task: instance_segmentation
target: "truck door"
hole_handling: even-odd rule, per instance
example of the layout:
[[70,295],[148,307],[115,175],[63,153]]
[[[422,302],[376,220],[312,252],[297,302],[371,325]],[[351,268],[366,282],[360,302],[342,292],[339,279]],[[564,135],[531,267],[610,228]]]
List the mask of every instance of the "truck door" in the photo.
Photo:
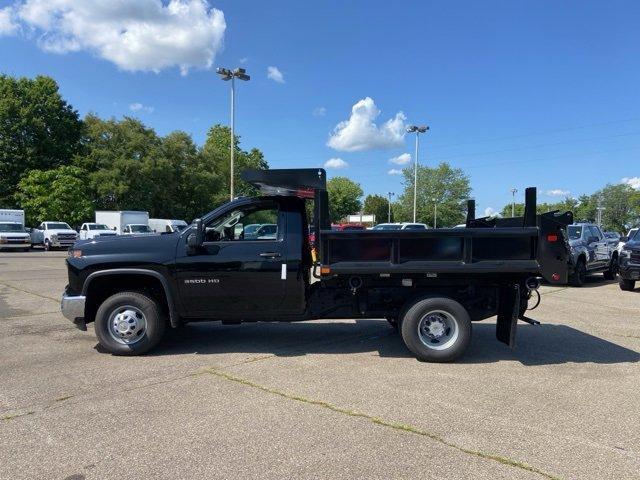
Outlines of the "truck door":
[[596,260],[599,266],[604,266],[608,265],[610,258],[609,250],[609,246],[606,238],[598,227],[591,226],[589,228],[591,232],[593,239],[598,239],[595,243],[595,252]]
[[[271,200],[263,200],[229,209],[215,218],[209,219],[204,225],[205,234],[204,243],[198,251],[191,253],[186,245],[186,234],[179,247],[176,262],[176,277],[185,315],[217,319],[233,319],[264,318],[277,311],[285,298],[286,272],[281,265],[285,264],[285,230],[286,216],[278,207],[278,203]],[[273,224],[277,226],[275,234],[271,236],[244,238],[244,225]]]

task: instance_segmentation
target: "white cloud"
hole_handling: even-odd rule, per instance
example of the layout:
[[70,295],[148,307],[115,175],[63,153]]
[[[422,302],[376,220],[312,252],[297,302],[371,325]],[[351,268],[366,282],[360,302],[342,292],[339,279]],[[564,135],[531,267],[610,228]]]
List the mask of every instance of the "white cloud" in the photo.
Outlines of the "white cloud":
[[629,185],[633,188],[637,190],[640,190],[640,177],[625,177],[621,179],[621,183]]
[[267,69],[267,77],[272,80],[278,83],[285,83],[284,79],[283,74],[277,67],[273,66],[269,66]]
[[495,211],[492,207],[486,207],[484,211],[484,216],[487,217],[493,217],[500,216],[499,212]]
[[340,158],[332,158],[330,159],[324,163],[324,167],[326,168],[339,169],[343,169],[348,167],[348,163]]
[[376,106],[372,98],[366,97],[353,105],[350,118],[339,123],[334,129],[326,145],[336,150],[349,152],[400,147],[403,143],[406,127],[405,123],[406,117],[402,112],[398,112],[394,118],[390,119],[380,126],[376,125],[375,120],[381,112]]
[[387,173],[390,175],[400,175],[402,174],[402,170],[400,169],[390,169]]
[[7,35],[13,35],[17,33],[19,28],[18,24],[14,21],[14,9],[11,7],[6,7],[1,9],[0,10],[0,36]]
[[313,111],[313,116],[318,117],[325,116],[326,114],[326,108],[322,106],[318,107],[316,107]]
[[412,156],[408,153],[404,153],[400,155],[389,159],[389,162],[394,164],[401,165],[406,165],[411,162]]
[[30,38],[37,38],[37,43],[42,50],[59,54],[81,51],[91,52],[127,71],[158,71],[177,66],[184,76],[192,67],[210,68],[222,46],[226,25],[223,12],[210,7],[206,0],[172,0],[164,3],[160,0],[138,0],[134,2],[95,0],[20,0],[12,6],[13,16]]
[[248,62],[248,58],[247,57],[243,57],[239,59],[239,62],[242,64],[246,64]]
[[138,102],[136,102],[129,105],[130,110],[135,112],[142,111],[149,113],[153,113],[154,109],[154,107],[146,106]]
[[557,189],[553,189],[551,190],[547,190],[546,193],[548,196],[557,197],[565,197],[569,196],[571,192],[567,190]]

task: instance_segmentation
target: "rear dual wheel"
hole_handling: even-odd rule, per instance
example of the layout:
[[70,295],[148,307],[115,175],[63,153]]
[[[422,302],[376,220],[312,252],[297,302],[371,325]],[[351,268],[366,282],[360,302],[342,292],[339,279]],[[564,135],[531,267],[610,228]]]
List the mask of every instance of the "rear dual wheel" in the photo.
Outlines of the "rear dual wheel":
[[451,298],[436,297],[426,298],[415,302],[404,311],[400,328],[403,339],[406,345],[415,355],[418,360],[428,362],[450,362],[461,356],[467,348],[471,338],[471,320],[467,311],[461,304]]

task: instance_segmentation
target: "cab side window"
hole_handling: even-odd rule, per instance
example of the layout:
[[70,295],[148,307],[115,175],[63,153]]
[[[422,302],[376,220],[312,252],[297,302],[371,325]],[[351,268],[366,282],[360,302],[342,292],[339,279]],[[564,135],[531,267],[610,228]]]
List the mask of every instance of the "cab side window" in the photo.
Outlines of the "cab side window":
[[224,214],[220,217],[211,220],[205,227],[205,242],[234,241],[275,241],[278,236],[278,224],[279,212],[276,204],[270,203],[258,205],[251,205],[233,210]]

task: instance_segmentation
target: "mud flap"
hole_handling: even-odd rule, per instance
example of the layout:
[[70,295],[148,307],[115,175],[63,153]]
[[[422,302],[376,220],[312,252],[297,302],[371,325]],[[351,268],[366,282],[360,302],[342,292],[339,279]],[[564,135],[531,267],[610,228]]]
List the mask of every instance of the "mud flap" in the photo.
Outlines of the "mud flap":
[[517,325],[520,307],[520,288],[518,284],[513,284],[500,287],[500,296],[497,319],[496,336],[499,341],[508,345],[509,347],[514,348]]

